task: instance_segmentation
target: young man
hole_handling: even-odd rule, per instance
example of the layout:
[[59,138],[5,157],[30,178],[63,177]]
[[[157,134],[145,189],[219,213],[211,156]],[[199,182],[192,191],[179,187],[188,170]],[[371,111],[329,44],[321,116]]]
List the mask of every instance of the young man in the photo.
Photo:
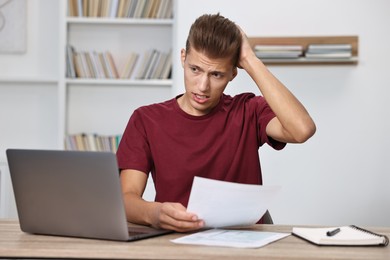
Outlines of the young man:
[[[128,221],[181,232],[196,230],[204,226],[203,221],[197,217],[195,213],[187,212],[186,208],[194,176],[199,176],[228,181],[253,184],[262,184],[262,180],[258,150],[265,142],[275,149],[282,149],[286,143],[303,143],[315,133],[315,124],[303,106],[281,82],[273,76],[255,55],[248,42],[246,35],[237,25],[217,13],[216,15],[204,15],[198,18],[191,27],[185,48],[181,52],[181,60],[184,71],[185,85],[185,93],[165,102],[142,107],[136,110],[131,117],[122,138],[117,154],[118,161],[121,172],[121,180]],[[225,87],[237,76],[237,68],[243,69],[251,76],[262,96],[246,93],[232,97],[224,94]],[[149,172],[151,172],[156,190],[155,202],[146,202],[142,198]]]

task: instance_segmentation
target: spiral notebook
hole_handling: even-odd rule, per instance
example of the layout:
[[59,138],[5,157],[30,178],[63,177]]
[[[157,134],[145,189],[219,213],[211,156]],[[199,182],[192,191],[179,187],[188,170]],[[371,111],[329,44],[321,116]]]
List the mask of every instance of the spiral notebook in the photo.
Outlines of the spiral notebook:
[[323,245],[354,246],[388,246],[389,240],[387,236],[375,233],[365,229],[358,227],[354,225],[337,227],[321,228],[293,227],[292,234],[310,242],[317,245]]

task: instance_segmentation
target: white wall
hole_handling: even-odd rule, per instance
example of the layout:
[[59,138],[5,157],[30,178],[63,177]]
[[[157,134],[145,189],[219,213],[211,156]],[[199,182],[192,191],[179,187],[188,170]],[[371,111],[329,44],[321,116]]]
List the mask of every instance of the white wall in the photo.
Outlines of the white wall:
[[[317,134],[304,145],[289,145],[282,151],[276,152],[266,147],[260,148],[265,185],[275,184],[282,186],[282,192],[271,210],[275,223],[298,224],[327,224],[331,225],[352,224],[376,226],[390,226],[390,169],[387,148],[390,144],[389,102],[386,102],[389,95],[388,85],[390,75],[387,63],[390,59],[390,53],[386,50],[390,44],[390,36],[387,29],[390,19],[387,14],[390,9],[390,2],[386,0],[369,1],[365,0],[357,1],[347,0],[315,1],[303,0],[287,1],[243,0],[239,1],[227,0],[199,1],[177,1],[174,49],[175,61],[173,96],[183,91],[182,71],[179,62],[179,50],[184,46],[189,27],[195,18],[204,13],[213,13],[219,11],[236,22],[251,36],[354,35],[359,35],[359,64],[355,66],[275,66],[269,67],[296,95],[306,106],[317,123]],[[25,78],[58,79],[58,2],[47,0],[29,0],[28,5],[28,52],[23,55],[0,55],[0,158],[2,173],[1,188],[8,179],[5,163],[5,148],[12,146],[53,147],[57,146],[57,83],[27,82],[13,83],[3,78]],[[256,92],[256,88],[244,72],[240,71],[239,75],[227,90],[231,94],[247,91]],[[3,213],[5,202],[2,196],[0,206]],[[12,206],[5,211],[14,212]]]
[[[0,77],[44,78],[55,79],[58,73],[58,19],[59,13],[57,1],[43,0],[26,0],[27,6],[27,48],[26,53],[16,54],[10,54],[0,53]],[[3,8],[6,9],[7,5]]]
[[58,18],[59,10],[57,1],[43,0],[28,0],[27,5],[27,49],[25,53],[17,54],[0,54],[0,184],[0,217],[13,218],[17,216],[5,152],[6,148],[58,148],[58,120],[58,94],[57,90],[58,68],[58,35]]
[[26,53],[18,54],[0,54],[0,161],[5,162],[5,148],[16,147],[56,147],[57,143],[58,124],[57,120],[58,112],[57,90],[58,66],[58,2],[47,0],[33,0],[27,1],[27,48]]
[[[282,185],[282,191],[271,212],[276,223],[291,224],[324,224],[331,225],[354,224],[373,226],[390,226],[390,173],[389,158],[390,105],[386,98],[390,95],[389,85],[390,35],[386,27],[390,22],[390,2],[386,0],[372,2],[367,0],[320,1],[300,0],[291,1],[239,0],[200,0],[196,1],[178,1],[175,52],[178,63],[180,48],[184,47],[190,25],[201,14],[219,12],[239,24],[246,32],[248,36],[288,36],[359,35],[359,64],[343,66],[270,66],[269,68],[304,104],[311,114],[317,125],[317,132],[313,138],[303,145],[289,145],[278,153],[265,146],[260,151],[265,185]],[[257,92],[256,87],[244,72],[240,70],[239,75],[226,91],[233,94],[245,91]],[[184,91],[181,65],[175,66],[175,95]]]

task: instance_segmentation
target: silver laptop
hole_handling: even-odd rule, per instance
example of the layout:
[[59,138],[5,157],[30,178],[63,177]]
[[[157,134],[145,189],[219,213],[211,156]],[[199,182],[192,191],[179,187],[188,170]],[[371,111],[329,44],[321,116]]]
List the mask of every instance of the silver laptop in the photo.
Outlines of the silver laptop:
[[6,151],[21,230],[28,233],[101,239],[127,241],[131,241],[166,234],[173,231],[155,229],[144,226],[129,227],[126,219],[119,177],[119,173],[115,154],[107,152],[83,152],[77,151],[43,150],[9,149]]

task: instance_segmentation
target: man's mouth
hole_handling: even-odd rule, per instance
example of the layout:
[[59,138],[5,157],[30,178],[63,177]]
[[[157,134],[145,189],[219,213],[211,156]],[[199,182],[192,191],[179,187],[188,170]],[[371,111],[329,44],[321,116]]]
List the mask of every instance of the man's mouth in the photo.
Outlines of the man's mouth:
[[197,99],[206,99],[209,98],[205,95],[194,94]]
[[194,93],[193,92],[193,97],[194,101],[200,104],[203,104],[207,102],[209,98],[210,97],[206,95],[202,95]]

